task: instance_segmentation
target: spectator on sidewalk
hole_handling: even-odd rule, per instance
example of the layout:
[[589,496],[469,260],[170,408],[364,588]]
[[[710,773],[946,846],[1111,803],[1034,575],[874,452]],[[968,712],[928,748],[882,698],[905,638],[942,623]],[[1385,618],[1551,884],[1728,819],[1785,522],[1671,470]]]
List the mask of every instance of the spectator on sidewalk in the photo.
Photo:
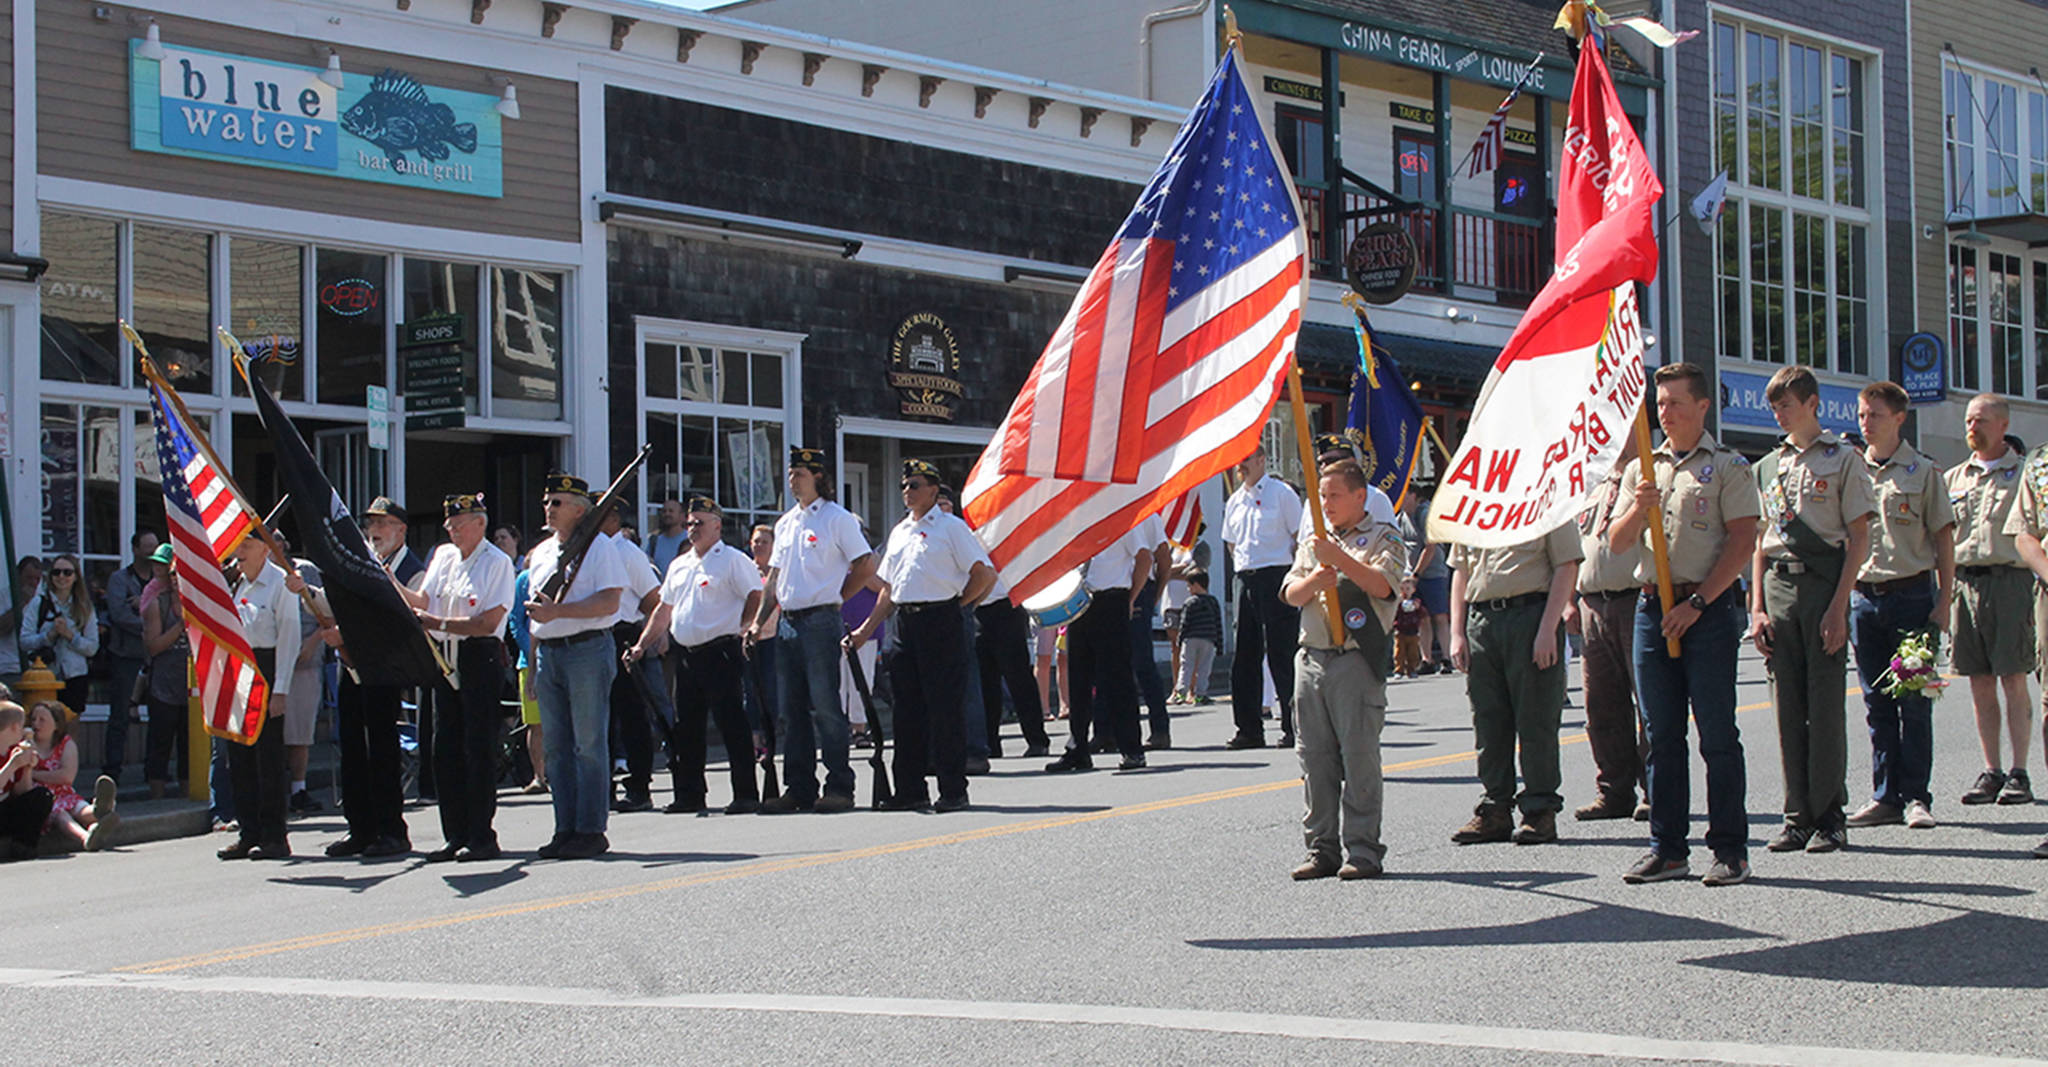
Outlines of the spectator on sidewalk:
[[37,556],[23,556],[16,566],[11,601],[0,615],[0,684],[10,685],[17,681],[24,666],[19,646],[19,635],[26,605],[31,601],[43,577],[43,563]]
[[37,702],[27,715],[28,734],[37,758],[32,778],[52,793],[52,806],[45,827],[67,835],[90,852],[105,848],[106,834],[118,825],[114,779],[101,775],[95,783],[94,800],[89,803],[73,789],[80,759],[78,747],[69,732],[75,717],[66,706],[54,701]]
[[106,723],[102,773],[118,781],[125,760],[128,729],[132,721],[132,707],[137,681],[147,661],[143,646],[141,613],[143,590],[155,571],[151,556],[161,544],[154,532],[140,529],[129,539],[134,561],[111,574],[106,584],[107,624],[105,638],[111,669],[108,718]]
[[34,747],[26,737],[26,714],[19,704],[0,700],[0,863],[35,857],[37,845],[53,806],[53,797],[50,790],[36,782],[33,777],[37,759]]
[[186,634],[170,544],[161,544],[150,555],[154,576],[148,588],[157,592],[142,605],[143,645],[146,659],[148,722],[146,737],[145,775],[152,800],[164,797],[172,780],[168,770],[174,756],[179,770],[175,781],[187,781],[190,771],[186,742],[191,686],[189,674],[190,644]]
[[83,707],[87,699],[90,679],[90,660],[99,650],[100,636],[96,612],[84,583],[78,556],[67,553],[54,557],[40,588],[25,608],[19,627],[20,651],[26,667],[29,656],[41,654],[61,684],[60,697],[67,706]]
[[1222,625],[1220,602],[1209,591],[1210,576],[1206,570],[1196,569],[1186,573],[1184,579],[1188,592],[1182,604],[1178,622],[1179,644],[1175,657],[1182,670],[1177,686],[1190,702],[1200,706],[1210,704],[1209,684],[1216,653],[1221,643]]

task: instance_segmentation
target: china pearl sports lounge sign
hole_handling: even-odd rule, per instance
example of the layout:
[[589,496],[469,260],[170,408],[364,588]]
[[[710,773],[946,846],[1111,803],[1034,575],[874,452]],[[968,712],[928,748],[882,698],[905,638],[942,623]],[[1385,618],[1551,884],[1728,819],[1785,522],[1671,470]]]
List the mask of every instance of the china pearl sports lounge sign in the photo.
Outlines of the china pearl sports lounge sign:
[[317,68],[268,62],[206,50],[166,47],[161,61],[142,57],[138,40],[130,50],[131,145],[139,150],[488,197],[502,196],[502,132],[496,96],[425,86],[403,71],[346,75],[344,89],[323,81]]

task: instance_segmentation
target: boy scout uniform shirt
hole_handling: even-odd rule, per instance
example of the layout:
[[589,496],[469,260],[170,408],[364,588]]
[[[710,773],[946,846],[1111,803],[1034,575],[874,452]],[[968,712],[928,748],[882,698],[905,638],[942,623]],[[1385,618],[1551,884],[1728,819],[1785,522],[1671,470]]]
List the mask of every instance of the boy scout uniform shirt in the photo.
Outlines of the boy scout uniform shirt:
[[2017,480],[2020,484],[2017,493],[2016,506],[2012,507],[2004,527],[2004,532],[2012,537],[2024,532],[2041,539],[2048,530],[2048,446],[2042,446],[2029,455],[2021,467]]
[[[1393,525],[1376,522],[1369,516],[1359,526],[1332,531],[1331,538],[1349,555],[1371,566],[1388,580],[1390,589],[1398,590],[1408,571],[1406,543]],[[1327,612],[1318,596],[1301,609],[1300,647],[1333,651],[1339,647],[1330,637]],[[1298,547],[1295,559],[1284,580],[1289,583],[1305,578],[1319,567],[1311,538]],[[1368,597],[1383,631],[1390,635],[1397,606],[1397,597]],[[1338,583],[1358,588],[1340,574]]]
[[[1677,457],[1668,438],[1652,451],[1653,464],[1663,503],[1662,510],[1673,584],[1697,584],[1705,581],[1726,544],[1728,522],[1758,516],[1760,509],[1754,470],[1744,456],[1720,444],[1711,434],[1704,434],[1684,458]],[[1655,563],[1646,528],[1638,541],[1639,563],[1635,574],[1640,585],[1649,586],[1656,582]],[[1618,495],[1630,500],[1641,480],[1639,465],[1630,464]]]
[[1946,483],[1957,526],[1954,563],[1958,566],[2024,566],[2015,543],[2016,527],[2007,527],[2020,491],[2024,457],[2009,446],[2001,457],[1987,462],[1975,456],[1947,471]]
[[1535,540],[1503,548],[1481,549],[1455,544],[1451,554],[1451,567],[1466,572],[1466,603],[1470,605],[1486,601],[1547,592],[1556,566],[1584,559],[1577,528],[1566,524]]
[[1875,513],[1876,503],[1870,472],[1861,455],[1831,432],[1823,432],[1803,451],[1784,438],[1776,449],[1778,460],[1776,479],[1758,485],[1762,506],[1761,548],[1768,559],[1798,559],[1799,554],[1789,541],[1787,529],[1794,518],[1803,522],[1821,540],[1836,546],[1846,545],[1849,522]]
[[1577,591],[1581,593],[1604,593],[1636,589],[1640,583],[1636,573],[1641,561],[1641,546],[1631,546],[1625,551],[1615,552],[1608,545],[1607,533],[1614,517],[1627,510],[1630,499],[1620,492],[1623,478],[1634,465],[1618,462],[1605,478],[1593,488],[1577,521],[1583,560],[1578,574]]
[[1944,481],[1937,477],[1937,468],[1909,444],[1902,441],[1892,455],[1881,463],[1865,460],[1872,478],[1877,510],[1869,555],[1858,576],[1864,582],[1885,582],[1927,573],[1937,565],[1933,534],[1956,523]]

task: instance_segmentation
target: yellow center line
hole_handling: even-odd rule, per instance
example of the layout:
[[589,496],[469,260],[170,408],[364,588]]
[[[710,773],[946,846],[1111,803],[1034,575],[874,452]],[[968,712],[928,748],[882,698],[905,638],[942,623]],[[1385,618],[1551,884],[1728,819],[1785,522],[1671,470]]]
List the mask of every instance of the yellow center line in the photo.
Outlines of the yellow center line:
[[[320,933],[113,968],[118,973],[161,974],[400,934],[418,932],[512,916],[526,915],[759,876],[1077,825],[1271,793],[1300,786],[1299,776],[1281,781],[1256,784],[1081,813],[1056,816],[839,851],[761,861],[727,869],[448,914]],[[1478,754],[1470,750],[1413,759],[1383,766],[1385,774],[1468,762]],[[1560,745],[1587,743],[1583,732],[1560,738]],[[1768,708],[1769,701],[1737,708],[1738,713]]]

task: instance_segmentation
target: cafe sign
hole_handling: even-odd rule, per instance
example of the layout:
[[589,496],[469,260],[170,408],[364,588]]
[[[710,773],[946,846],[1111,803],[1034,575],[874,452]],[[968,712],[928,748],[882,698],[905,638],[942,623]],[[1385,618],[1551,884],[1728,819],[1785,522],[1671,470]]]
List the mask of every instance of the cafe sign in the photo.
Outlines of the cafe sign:
[[502,196],[502,131],[496,96],[423,85],[409,73],[388,69],[377,74],[348,73],[341,89],[322,81],[320,69],[198,49],[164,47],[161,61],[143,57],[139,39],[130,46],[131,144],[134,150],[493,198]]
[[918,312],[900,322],[892,338],[888,376],[888,384],[901,394],[901,415],[950,422],[954,417],[956,404],[963,394],[957,338],[940,317],[930,312]]

